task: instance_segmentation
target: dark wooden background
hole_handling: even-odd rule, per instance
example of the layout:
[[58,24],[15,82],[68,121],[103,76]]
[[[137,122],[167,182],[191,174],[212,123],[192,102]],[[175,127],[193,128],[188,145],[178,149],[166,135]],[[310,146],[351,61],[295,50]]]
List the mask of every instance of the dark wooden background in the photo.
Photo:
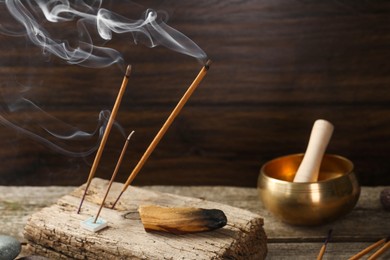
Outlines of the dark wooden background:
[[[223,185],[255,186],[261,165],[270,159],[287,154],[304,152],[313,122],[320,117],[334,122],[335,131],[327,152],[342,155],[352,160],[361,183],[365,185],[390,185],[390,1],[314,1],[258,0],[230,1],[144,1],[137,8],[129,9],[123,1],[110,7],[127,17],[138,18],[146,7],[166,10],[170,16],[168,24],[184,33],[201,46],[213,61],[209,73],[169,130],[136,179],[134,184]],[[65,123],[90,132],[96,127],[99,112],[112,107],[124,74],[118,68],[92,69],[69,65],[56,59],[42,56],[40,49],[27,43],[25,37],[12,37],[1,35],[0,40],[0,72],[2,103],[2,116],[24,128],[48,137],[38,124],[59,130]],[[126,136],[132,130],[136,130],[117,180],[124,181],[201,67],[193,58],[158,47],[153,49],[131,44],[129,39],[117,37],[110,44],[122,52],[127,61],[133,65],[133,72],[117,118],[125,134],[114,128],[97,172],[98,177],[110,178]],[[0,185],[79,185],[86,181],[94,156],[72,157],[51,149],[14,128],[0,126]],[[28,110],[10,112],[10,103],[19,97],[30,100],[63,123]],[[88,141],[67,141],[60,144],[72,151],[85,150],[96,142],[96,136]],[[6,22],[6,11],[2,6],[1,21]]]

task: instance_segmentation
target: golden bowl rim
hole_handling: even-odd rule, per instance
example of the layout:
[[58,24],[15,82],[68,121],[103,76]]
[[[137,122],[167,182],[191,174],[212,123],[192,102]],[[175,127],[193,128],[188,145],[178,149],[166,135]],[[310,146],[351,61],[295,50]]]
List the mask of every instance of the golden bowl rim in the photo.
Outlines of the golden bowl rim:
[[337,177],[324,180],[312,182],[293,182],[274,178],[265,173],[264,168],[271,163],[277,160],[279,160],[287,157],[302,156],[305,154],[303,153],[295,153],[277,157],[264,163],[260,169],[260,176],[258,177],[263,177],[271,180],[275,182],[279,182],[281,183],[299,185],[322,184],[336,181],[344,178],[348,178],[351,175],[355,175],[354,169],[354,165],[352,161],[345,157],[337,154],[332,154],[328,153],[323,156],[326,157],[331,157],[340,159],[347,162],[349,165],[350,170],[348,172],[344,173],[340,176]]

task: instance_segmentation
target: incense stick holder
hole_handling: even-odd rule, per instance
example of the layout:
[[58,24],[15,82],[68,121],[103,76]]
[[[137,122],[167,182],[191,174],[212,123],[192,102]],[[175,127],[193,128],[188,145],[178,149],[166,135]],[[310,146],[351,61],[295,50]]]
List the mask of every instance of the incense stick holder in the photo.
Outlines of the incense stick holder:
[[[259,215],[242,209],[203,199],[188,197],[153,191],[143,188],[131,186],[123,195],[115,210],[110,209],[110,204],[121,190],[123,183],[113,182],[110,194],[108,195],[106,207],[101,211],[101,217],[94,223],[95,214],[100,206],[102,196],[104,195],[110,182],[102,179],[94,178],[91,182],[89,191],[84,202],[84,206],[78,215],[76,211],[85,188],[83,185],[60,199],[52,205],[34,213],[29,219],[23,232],[28,244],[26,249],[29,253],[44,256],[50,259],[204,259],[265,259],[267,252],[267,239],[263,226],[263,220]],[[176,231],[183,231],[183,216],[186,227],[195,225],[196,231],[201,231],[201,225],[210,224],[210,216],[213,217],[212,224],[217,223],[218,219],[223,219],[224,226],[218,225],[217,229],[213,228],[194,233],[189,233],[187,228],[182,232],[164,232],[155,230],[160,223],[167,227],[168,220],[160,214],[157,222],[150,223],[157,213],[165,212],[161,208],[174,209],[174,213],[168,226]],[[217,209],[222,211],[226,217],[226,222],[218,213],[203,215],[203,210],[198,211],[199,214],[183,214],[189,208],[196,209],[200,208],[210,210]],[[145,209],[146,205],[152,205],[160,207],[159,211],[152,214]],[[95,228],[102,224],[101,219],[105,220],[107,227],[97,232]],[[145,215],[148,223],[153,225],[152,231],[150,225],[145,228]],[[83,227],[79,226],[83,220]],[[189,226],[188,220],[192,221]],[[199,225],[196,226],[195,219]]]
[[84,221],[80,222],[80,226],[84,229],[94,232],[97,232],[107,227],[108,226],[107,221],[103,220],[105,219],[98,218],[96,222],[94,222],[95,217],[90,217]]
[[299,166],[303,158],[303,154],[295,154],[277,158],[266,163],[262,166],[258,180],[258,192],[264,207],[284,222],[295,225],[310,226],[324,224],[333,221],[342,216],[350,212],[356,204],[360,194],[360,188],[353,169],[353,163],[349,160],[343,157],[335,155],[325,155],[322,161],[317,182],[293,182],[294,177]]

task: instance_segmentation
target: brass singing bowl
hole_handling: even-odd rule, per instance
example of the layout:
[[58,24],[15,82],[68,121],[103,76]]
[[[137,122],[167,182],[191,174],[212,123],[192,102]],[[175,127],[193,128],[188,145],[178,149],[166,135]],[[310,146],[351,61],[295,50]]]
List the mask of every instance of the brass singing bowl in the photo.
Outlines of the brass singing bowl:
[[325,155],[322,162],[319,174],[318,182],[294,183],[293,179],[298,168],[303,158],[303,154],[295,154],[277,158],[266,163],[262,166],[258,180],[258,192],[264,207],[284,222],[294,225],[311,226],[324,224],[332,221],[348,213],[353,209],[357,202],[360,194],[360,187],[353,169],[353,163],[349,160],[343,157],[336,155]]

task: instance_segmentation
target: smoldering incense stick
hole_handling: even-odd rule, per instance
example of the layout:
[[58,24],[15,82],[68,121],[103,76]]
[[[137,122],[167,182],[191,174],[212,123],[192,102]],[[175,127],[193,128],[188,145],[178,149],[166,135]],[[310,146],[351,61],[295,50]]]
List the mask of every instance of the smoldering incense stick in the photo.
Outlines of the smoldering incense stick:
[[332,230],[331,228],[328,232],[328,234],[326,240],[324,242],[323,246],[321,248],[319,253],[317,257],[317,260],[321,260],[322,259],[326,249],[327,245],[327,244],[329,241],[331,237],[332,231]]
[[212,60],[208,60],[205,65],[204,65],[195,79],[189,87],[183,96],[169,116],[166,121],[153,140],[129,176],[120,193],[116,200],[112,206],[112,209],[114,209],[116,204],[119,200],[122,195],[128,187],[132,182],[143,166],[149,157],[172,123],[181,110],[195,90],[202,80],[207,73]]
[[129,142],[131,138],[134,133],[134,131],[132,131],[127,138],[123,147],[120,155],[118,160],[114,171],[111,178],[105,194],[100,206],[100,207],[93,222],[94,223],[96,223],[97,220],[103,207],[109,192],[111,188],[113,182],[118,172],[122,161],[125,153],[127,149]]
[[77,214],[79,214],[84,200],[88,190],[91,182],[94,176],[99,163],[106,143],[117,113],[123,96],[126,89],[129,77],[131,73],[131,65],[128,65],[126,72],[123,79],[122,84],[119,91],[115,102],[111,113],[105,130],[101,141],[97,152],[93,163],[89,174],[85,190],[80,203],[79,207],[77,211]]

